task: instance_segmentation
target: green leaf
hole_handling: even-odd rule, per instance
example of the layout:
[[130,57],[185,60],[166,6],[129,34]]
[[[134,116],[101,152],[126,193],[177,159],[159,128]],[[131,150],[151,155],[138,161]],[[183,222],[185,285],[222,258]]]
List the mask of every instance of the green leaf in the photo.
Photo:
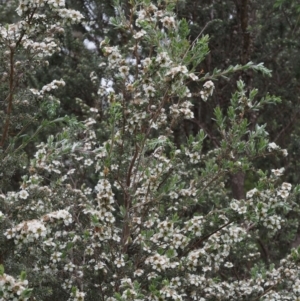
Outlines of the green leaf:
[[23,282],[26,278],[26,276],[27,276],[25,271],[22,271],[20,275],[20,278]]
[[26,288],[21,294],[22,297],[25,298],[30,298],[30,297],[32,293],[33,289]]
[[5,272],[4,267],[1,263],[0,266],[0,276],[3,276],[4,274],[4,270]]

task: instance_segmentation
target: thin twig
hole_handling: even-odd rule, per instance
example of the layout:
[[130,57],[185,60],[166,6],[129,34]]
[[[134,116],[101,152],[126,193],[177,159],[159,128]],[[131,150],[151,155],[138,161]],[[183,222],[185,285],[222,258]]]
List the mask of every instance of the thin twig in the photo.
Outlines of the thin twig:
[[228,222],[217,229],[209,234],[201,238],[189,247],[182,255],[183,256],[187,255],[190,251],[196,248],[201,245],[202,242],[206,240],[214,234],[226,227],[232,223],[234,222],[232,221],[230,221]]
[[205,133],[210,139],[213,143],[215,147],[220,147],[220,145],[217,140],[216,137],[213,136],[210,131],[206,128],[205,128],[204,124],[200,123],[197,119],[193,118],[194,119],[187,119],[187,121],[192,122],[198,125]]
[[199,38],[211,22],[213,22],[213,20],[212,20],[208,22],[207,22],[201,31],[194,40],[190,46],[185,53],[183,57],[183,61],[184,59],[188,53],[188,52],[196,43]]
[[3,148],[8,132],[10,120],[10,116],[12,111],[13,98],[14,82],[14,50],[15,49],[11,48],[10,57],[10,67],[9,86],[9,92],[8,101],[7,114],[3,132],[0,144],[0,147]]
[[291,125],[295,120],[299,113],[300,112],[296,112],[293,116],[289,123],[281,130],[274,140],[275,143],[280,137]]

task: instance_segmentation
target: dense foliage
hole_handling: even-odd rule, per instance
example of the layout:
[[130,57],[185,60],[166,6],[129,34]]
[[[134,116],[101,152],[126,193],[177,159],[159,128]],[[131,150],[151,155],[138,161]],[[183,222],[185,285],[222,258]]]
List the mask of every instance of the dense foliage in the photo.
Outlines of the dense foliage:
[[[242,39],[242,49],[236,45],[232,50],[233,59],[220,51],[223,37],[207,35],[205,30],[213,25],[217,33],[221,21],[230,27],[235,9],[217,1],[213,7],[206,3],[200,6],[183,2],[138,0],[127,3],[115,2],[113,11],[108,2],[79,1],[72,3],[77,10],[69,8],[63,0],[21,0],[16,8],[13,1],[5,1],[7,23],[0,26],[1,93],[0,188],[0,300],[298,300],[300,296],[300,250],[297,243],[299,213],[298,196],[300,188],[283,179],[297,179],[290,168],[291,175],[286,175],[286,168],[278,165],[287,161],[288,151],[269,139],[288,130],[279,130],[281,120],[274,121],[272,130],[265,115],[278,106],[286,107],[274,93],[271,71],[260,62],[251,63],[250,38],[250,23],[243,23],[250,12],[236,0],[236,13],[240,16]],[[210,21],[203,25],[192,11],[210,12]],[[285,1],[277,1],[274,9],[286,6]],[[259,33],[271,36],[265,27]],[[214,17],[222,10],[226,17]],[[261,88],[260,81],[271,84]],[[85,49],[92,42],[93,50]],[[262,92],[253,87],[257,83]]]

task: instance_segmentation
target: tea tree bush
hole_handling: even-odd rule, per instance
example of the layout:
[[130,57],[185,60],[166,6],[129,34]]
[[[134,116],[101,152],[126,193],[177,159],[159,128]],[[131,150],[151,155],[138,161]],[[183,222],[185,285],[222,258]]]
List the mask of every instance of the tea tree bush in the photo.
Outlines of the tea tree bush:
[[[81,13],[64,9],[64,1],[21,1],[17,11],[22,18],[17,24],[1,27],[2,52],[8,79],[1,84],[8,96],[4,103],[1,151],[1,166],[6,177],[12,174],[9,162],[25,165],[25,172],[18,190],[9,190],[2,180],[1,207],[1,254],[0,292],[3,300],[249,300],[295,300],[300,297],[299,268],[299,249],[292,249],[282,257],[272,251],[276,245],[276,237],[281,231],[297,221],[298,208],[296,200],[298,188],[280,180],[285,168],[262,171],[255,166],[256,159],[268,156],[288,156],[287,151],[270,141],[264,125],[250,126],[247,116],[281,100],[269,94],[260,99],[256,98],[257,90],[247,88],[243,81],[239,80],[226,113],[216,106],[214,119],[219,133],[213,137],[203,129],[195,136],[189,135],[179,147],[175,142],[173,132],[175,126],[183,120],[193,119],[193,96],[188,85],[195,81],[199,86],[199,94],[203,101],[209,101],[215,89],[214,81],[221,77],[228,77],[230,73],[250,69],[270,76],[270,71],[261,64],[250,63],[203,75],[197,73],[197,67],[208,55],[208,36],[199,36],[193,43],[188,40],[188,23],[184,20],[177,20],[172,5],[155,5],[149,1],[133,1],[129,17],[116,5],[116,17],[109,22],[130,37],[128,44],[123,47],[112,46],[107,38],[99,42],[103,53],[100,66],[103,76],[99,79],[96,72],[91,73],[91,81],[98,85],[97,107],[89,107],[77,98],[87,118],[82,122],[58,116],[51,103],[58,107],[60,102],[50,94],[65,83],[61,80],[55,80],[38,91],[16,81],[19,74],[26,75],[25,67],[46,63],[46,58],[59,48],[54,36],[56,32],[63,32],[61,25],[81,21]],[[33,136],[56,123],[60,125],[58,133],[35,143],[36,150],[27,165],[18,156],[32,138],[25,136],[26,128],[16,128],[17,136],[10,135],[9,129],[15,127],[16,121],[34,124],[38,118],[47,118],[40,127],[36,127]],[[251,171],[256,179],[252,189],[235,199],[229,185],[231,178],[239,173],[245,174]],[[21,74],[15,71],[15,55],[20,57]],[[206,140],[212,141],[209,151],[202,147]],[[21,106],[26,98],[28,103],[27,112]]]

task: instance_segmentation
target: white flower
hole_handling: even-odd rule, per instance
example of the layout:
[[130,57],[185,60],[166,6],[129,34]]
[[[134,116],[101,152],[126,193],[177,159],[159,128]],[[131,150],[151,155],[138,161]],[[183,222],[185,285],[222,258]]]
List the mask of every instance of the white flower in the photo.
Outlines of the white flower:
[[188,76],[194,81],[198,80],[199,79],[194,73],[190,73]]
[[92,118],[88,118],[88,119],[84,121],[86,126],[89,126],[96,123],[96,120]]
[[72,223],[72,216],[68,211],[64,210],[57,210],[59,211],[52,212],[47,214],[42,217],[42,220],[45,222],[49,222],[47,221],[53,222],[53,219],[61,219],[63,220],[65,225],[70,225],[68,224]]
[[286,190],[281,190],[279,191],[278,191],[277,195],[281,196],[283,198],[287,198],[289,194],[290,193]]
[[114,262],[118,268],[120,268],[125,265],[125,263],[123,259],[121,258],[117,258]]
[[94,250],[93,247],[89,246],[88,246],[85,251],[86,254],[90,256],[94,254]]
[[195,163],[194,164],[199,162],[200,160],[200,154],[198,153],[190,153],[187,155],[189,155],[191,163]]
[[89,166],[91,166],[93,164],[93,160],[89,159],[88,159],[84,161],[84,165]]
[[140,276],[145,272],[143,270],[139,269],[138,269],[134,272],[134,276]]
[[171,63],[173,61],[171,61],[167,52],[161,52],[160,54],[159,52],[155,60],[155,61],[160,64],[161,67],[168,67]]
[[233,200],[230,204],[231,209],[235,211],[238,211],[239,207],[239,205],[237,201],[238,200]]
[[143,60],[141,62],[145,69],[146,69],[150,66],[151,62],[151,58],[148,57]]
[[83,292],[76,291],[76,295],[74,299],[74,301],[83,301],[84,299],[85,293]]
[[154,97],[155,95],[155,89],[154,87],[150,85],[145,85],[144,83],[143,88],[147,97]]
[[146,33],[146,31],[144,30],[140,30],[142,31],[138,31],[134,36],[133,34],[133,38],[138,39],[139,39],[145,35]]
[[173,79],[178,73],[187,74],[188,72],[188,68],[187,70],[186,66],[180,65],[175,67],[174,67],[170,69],[170,71],[166,73],[166,76],[170,76],[170,74]]
[[212,81],[208,81],[203,85],[204,91],[203,89],[200,93],[200,95],[203,101],[206,101],[210,95],[211,97],[213,93],[215,87],[213,82]]
[[284,157],[286,157],[288,155],[288,151],[286,149],[282,149],[281,151]]
[[294,294],[295,293],[300,293],[300,280],[298,279],[297,279],[294,284],[293,287]]
[[164,26],[168,28],[175,28],[175,23],[176,25],[174,17],[171,17],[167,16],[163,18],[162,17],[161,21],[163,25]]
[[129,67],[127,66],[121,66],[119,69],[119,70],[123,77],[124,76],[125,76],[129,74]]
[[232,268],[233,266],[234,265],[230,262],[227,262],[223,265],[228,268]]
[[27,199],[27,198],[29,195],[29,193],[25,190],[21,190],[19,193],[19,197],[22,199]]
[[64,268],[65,271],[69,271],[72,272],[74,270],[75,266],[74,264],[70,263],[69,263],[65,265]]
[[279,168],[281,169],[272,169],[271,171],[274,175],[278,177],[282,175],[285,169],[283,168]]
[[51,260],[55,263],[60,261],[61,259],[62,253],[60,252],[54,252],[51,256]]
[[249,198],[250,198],[254,195],[258,193],[258,190],[255,188],[247,192],[246,197]]
[[[208,90],[212,90],[214,89],[214,83],[211,81],[207,81],[203,86],[204,88]],[[211,95],[212,95],[212,91],[211,91]]]
[[272,150],[276,150],[280,148],[279,147],[276,143],[272,142],[268,144],[268,149],[271,153]]
[[149,273],[148,274],[148,280],[150,280],[156,278],[158,276],[155,272],[151,272]]
[[5,235],[7,239],[11,239],[11,238],[15,237],[16,233],[14,228],[6,230],[6,232],[4,232],[4,236]]
[[65,1],[63,0],[51,0],[47,2],[49,3],[48,4],[53,7],[56,8],[60,7],[58,6],[65,7]]
[[174,200],[174,199],[178,199],[178,195],[175,191],[171,191],[169,194],[170,198]]
[[289,183],[285,182],[283,182],[281,187],[283,190],[287,190],[290,191],[292,187],[293,186]]
[[207,101],[208,97],[208,96],[203,90],[202,92],[201,90],[200,95],[203,101]]

